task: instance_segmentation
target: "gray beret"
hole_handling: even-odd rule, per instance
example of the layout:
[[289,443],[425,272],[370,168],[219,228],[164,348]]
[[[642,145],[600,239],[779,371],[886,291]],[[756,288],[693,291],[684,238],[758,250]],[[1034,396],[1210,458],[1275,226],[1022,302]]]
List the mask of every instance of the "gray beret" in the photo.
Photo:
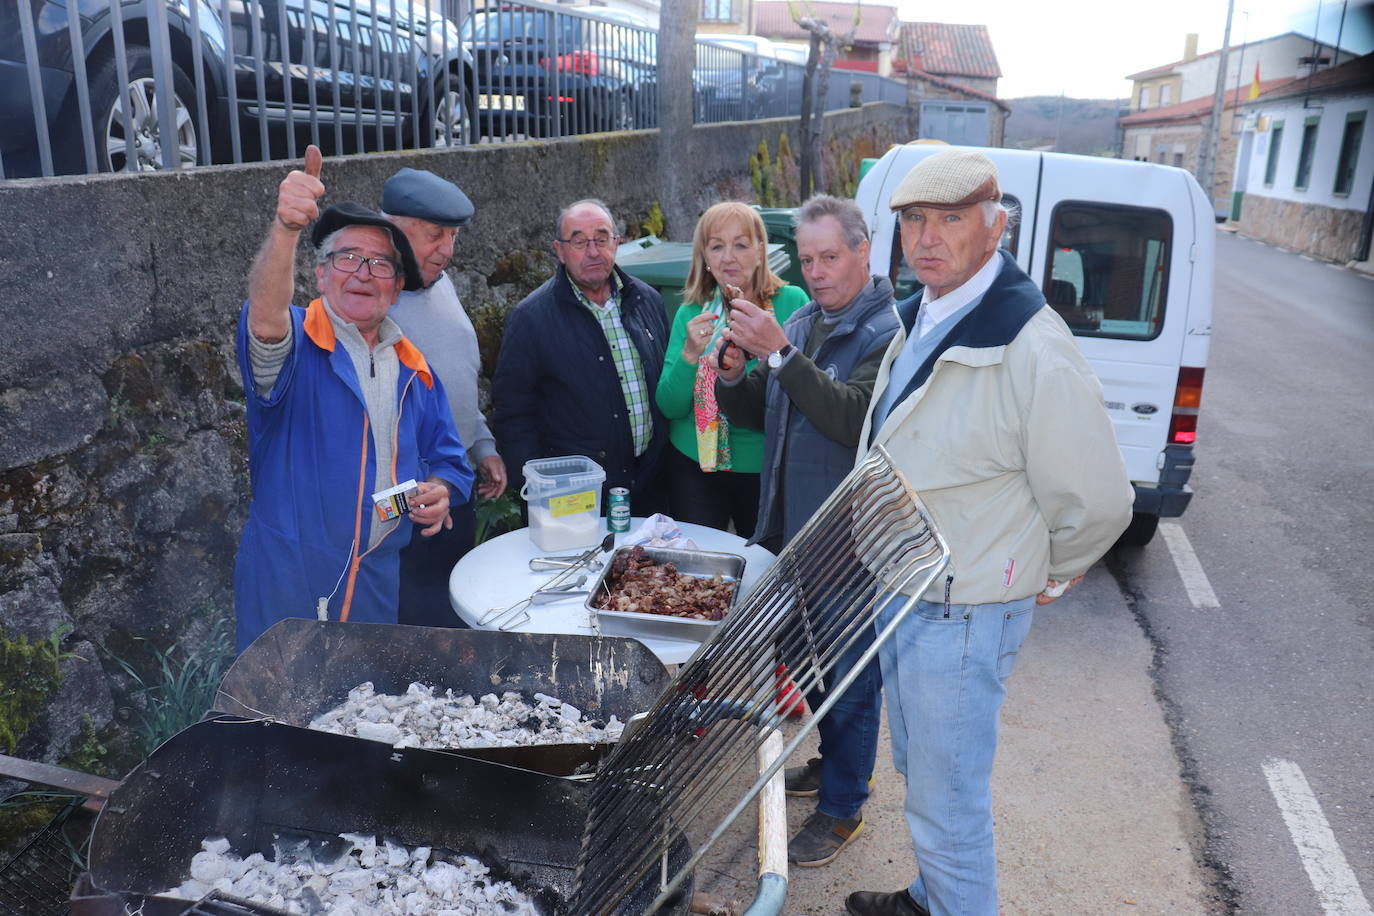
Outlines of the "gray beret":
[[969,207],[984,201],[999,201],[1001,197],[996,166],[985,155],[967,150],[949,149],[930,156],[915,166],[902,181],[891,197],[889,205],[892,210],[898,210],[911,206],[945,210],[957,210]]
[[403,168],[384,183],[381,209],[388,215],[411,217],[446,226],[464,226],[469,222],[475,210],[468,197],[453,183],[429,171]]

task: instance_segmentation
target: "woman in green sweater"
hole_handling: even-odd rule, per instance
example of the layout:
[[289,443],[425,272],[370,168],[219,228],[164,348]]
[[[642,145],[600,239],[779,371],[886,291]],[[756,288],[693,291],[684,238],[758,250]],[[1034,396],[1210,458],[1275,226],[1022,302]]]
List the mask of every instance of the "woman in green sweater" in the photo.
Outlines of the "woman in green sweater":
[[772,310],[780,324],[809,300],[805,291],[787,284],[767,267],[766,229],[757,211],[737,201],[713,205],[700,217],[694,233],[692,264],[684,291],[684,300],[675,317],[655,401],[670,422],[669,473],[673,518],[725,530],[732,522],[737,535],[752,537],[757,517],[763,446],[763,432],[730,424],[715,402],[715,366],[707,354],[713,353],[728,317],[721,295],[722,286],[737,286],[748,301]]

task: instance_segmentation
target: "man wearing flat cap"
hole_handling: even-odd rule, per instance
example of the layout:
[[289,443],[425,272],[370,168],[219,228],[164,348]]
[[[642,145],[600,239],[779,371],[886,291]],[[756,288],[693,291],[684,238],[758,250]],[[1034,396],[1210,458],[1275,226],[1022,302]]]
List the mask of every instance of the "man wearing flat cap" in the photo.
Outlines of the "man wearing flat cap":
[[[237,336],[238,355],[246,399],[253,498],[234,570],[239,652],[276,621],[289,617],[396,623],[400,553],[417,527],[430,536],[449,523],[448,503],[467,500],[472,479],[442,385],[420,352],[387,316],[402,288],[419,289],[423,278],[404,233],[378,212],[346,201],[319,213],[321,157],[316,146],[307,149],[304,170],[293,171],[281,182],[274,222],[254,262]],[[312,222],[319,296],[304,309],[292,305],[295,251],[301,231]],[[416,480],[407,504],[373,495]]]
[[[950,546],[951,564],[880,650],[895,766],[907,780],[905,807],[920,873],[909,887],[893,893],[861,891],[848,896],[845,908],[854,916],[996,916],[998,911],[990,784],[1004,686],[1038,605],[1048,604],[1077,582],[1126,528],[1134,499],[1097,380],[1064,324],[1034,283],[998,245],[1007,222],[993,162],[977,152],[955,148],[932,155],[909,172],[889,202],[899,215],[902,252],[924,289],[897,306],[901,325],[882,361],[862,441],[885,448],[910,485],[920,494]],[[885,627],[910,596],[889,595],[876,625]]]
[[[476,494],[490,499],[501,495],[507,484],[506,469],[478,403],[479,349],[475,330],[445,269],[452,259],[457,235],[473,216],[474,206],[457,185],[429,171],[403,168],[384,183],[381,211],[406,234],[422,275],[423,288],[401,292],[389,315],[408,338],[417,344],[446,389],[454,423],[478,478]],[[456,501],[449,507],[453,525],[428,538],[417,530],[401,554],[400,623],[429,626],[461,626],[461,621],[452,610],[448,595],[449,574],[456,563],[473,545],[475,534],[474,500]]]

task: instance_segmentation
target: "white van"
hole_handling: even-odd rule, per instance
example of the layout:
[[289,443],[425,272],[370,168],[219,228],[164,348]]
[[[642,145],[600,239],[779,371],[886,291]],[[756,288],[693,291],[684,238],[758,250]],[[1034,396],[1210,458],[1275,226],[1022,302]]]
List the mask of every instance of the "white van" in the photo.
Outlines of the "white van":
[[[1179,168],[1140,162],[1009,149],[977,148],[997,165],[1005,204],[1020,215],[1002,242],[1072,329],[1083,352],[1102,382],[1105,400],[1136,494],[1134,519],[1122,542],[1143,546],[1153,535],[1160,517],[1181,516],[1193,494],[1189,486],[1202,384],[1211,333],[1215,232],[1212,206],[1191,174]],[[872,272],[892,277],[900,301],[918,285],[902,257],[896,216],[887,206],[893,191],[915,164],[948,146],[916,143],[893,148],[867,168],[856,195],[872,233]]]

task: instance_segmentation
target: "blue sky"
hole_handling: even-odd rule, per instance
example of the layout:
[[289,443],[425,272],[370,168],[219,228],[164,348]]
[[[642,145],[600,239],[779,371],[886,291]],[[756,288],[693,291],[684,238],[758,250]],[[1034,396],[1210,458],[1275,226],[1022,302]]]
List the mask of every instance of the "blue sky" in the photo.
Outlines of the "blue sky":
[[[1134,5],[1115,0],[1050,0],[1044,3],[1010,2],[1006,0],[962,0],[957,4],[899,0],[898,7],[903,20],[987,24],[1004,75],[998,86],[1002,98],[1064,93],[1077,98],[1126,98],[1131,88],[1124,76],[1182,58],[1186,33],[1199,33],[1199,52],[1215,51],[1221,44],[1227,16],[1227,0],[1152,0]],[[1231,37],[1232,47],[1292,30],[1310,36],[1318,26],[1318,3],[1313,0],[1235,0]],[[1350,0],[1346,9],[1341,46],[1358,54],[1374,51],[1374,0]],[[1335,0],[1320,3],[1319,38],[1335,43],[1343,6]]]

